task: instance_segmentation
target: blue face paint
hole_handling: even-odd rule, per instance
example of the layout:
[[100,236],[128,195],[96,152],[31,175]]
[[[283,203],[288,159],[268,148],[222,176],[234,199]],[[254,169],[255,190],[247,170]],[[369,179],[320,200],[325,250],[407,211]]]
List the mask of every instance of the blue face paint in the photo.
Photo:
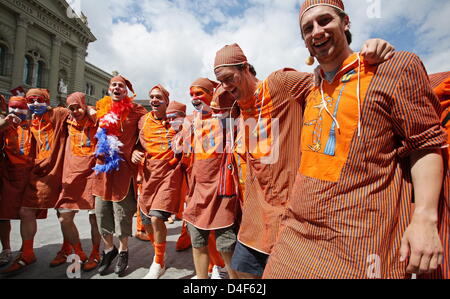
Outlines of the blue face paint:
[[29,107],[31,114],[34,114],[40,116],[44,114],[48,111],[47,108],[47,106],[33,105],[29,105]]

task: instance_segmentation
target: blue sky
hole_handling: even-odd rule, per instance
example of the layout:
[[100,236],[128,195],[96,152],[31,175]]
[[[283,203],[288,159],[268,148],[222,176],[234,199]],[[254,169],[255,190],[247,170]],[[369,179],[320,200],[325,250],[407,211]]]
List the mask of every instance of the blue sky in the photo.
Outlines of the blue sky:
[[[300,37],[298,22],[299,0],[230,0],[226,1],[212,0],[82,0],[82,11],[87,15],[91,30],[98,40],[89,46],[88,61],[110,72],[116,70],[128,77],[135,85],[139,98],[146,98],[148,90],[159,82],[171,91],[172,99],[188,103],[188,86],[199,77],[207,77],[214,79],[212,67],[216,51],[225,45],[236,42],[242,47],[250,62],[256,67],[260,78],[268,76],[271,72],[283,67],[292,67],[302,71],[311,71],[312,67],[306,67],[304,61],[308,54]],[[343,0],[352,23],[352,32],[354,36],[353,48],[358,51],[366,39],[377,37],[388,40],[399,50],[412,51],[419,55],[430,73],[445,71],[450,71],[450,0]]]

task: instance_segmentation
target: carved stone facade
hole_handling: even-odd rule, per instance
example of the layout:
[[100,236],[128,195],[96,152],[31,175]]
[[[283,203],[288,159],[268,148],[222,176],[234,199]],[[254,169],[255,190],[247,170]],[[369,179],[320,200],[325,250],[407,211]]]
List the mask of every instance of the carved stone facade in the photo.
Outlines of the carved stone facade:
[[9,98],[11,89],[21,86],[26,90],[33,87],[46,88],[50,90],[53,106],[64,105],[67,94],[77,91],[88,93],[87,101],[91,106],[106,93],[111,75],[86,61],[88,45],[97,40],[89,29],[85,16],[76,17],[65,0],[0,0],[0,93]]

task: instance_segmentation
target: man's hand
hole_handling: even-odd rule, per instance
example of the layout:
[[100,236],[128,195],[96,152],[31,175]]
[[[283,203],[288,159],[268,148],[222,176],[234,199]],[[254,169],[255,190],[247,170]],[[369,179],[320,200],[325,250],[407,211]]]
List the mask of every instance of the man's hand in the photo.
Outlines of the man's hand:
[[21,119],[15,115],[14,114],[10,114],[6,116],[5,121],[8,125],[16,124],[20,124],[21,123]]
[[144,158],[144,153],[138,150],[135,150],[132,155],[131,161],[133,162],[131,163],[137,164],[141,163]]
[[443,249],[437,228],[437,221],[430,219],[426,216],[417,214],[415,213],[411,223],[404,234],[400,250],[401,258],[401,262],[404,262],[409,256],[409,264],[406,271],[411,274],[421,274],[434,272],[443,261]]
[[364,44],[360,53],[364,58],[370,65],[374,65],[379,64],[388,60],[392,58],[395,52],[395,48],[388,42],[381,39],[370,39]]

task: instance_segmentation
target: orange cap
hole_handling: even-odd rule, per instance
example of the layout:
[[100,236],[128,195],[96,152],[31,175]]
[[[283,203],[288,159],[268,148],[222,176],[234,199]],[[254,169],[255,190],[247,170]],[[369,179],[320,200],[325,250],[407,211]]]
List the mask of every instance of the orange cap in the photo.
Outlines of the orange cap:
[[120,82],[126,85],[128,89],[132,92],[135,97],[136,95],[136,94],[130,81],[124,77],[120,75],[114,77],[110,80],[110,84],[111,84],[115,82]]
[[26,94],[26,98],[34,96],[42,97],[47,100],[46,101],[49,105],[50,99],[50,97],[49,90],[45,89],[40,89],[36,88],[34,89],[30,89]]
[[168,106],[170,102],[169,95],[170,97],[170,93],[160,84],[159,84],[155,86],[150,90],[149,94],[149,96],[154,89],[158,89],[162,92],[164,99],[164,100],[167,104]]
[[215,71],[218,67],[235,66],[243,64],[247,62],[247,58],[242,50],[239,45],[235,43],[231,45],[227,45],[220,50],[216,53],[214,68]]
[[343,2],[340,0],[306,0],[302,5],[300,11],[300,20],[301,20],[304,14],[310,9],[314,7],[322,5],[329,6],[333,7],[343,12],[345,12],[345,8]]
[[167,108],[166,114],[180,113],[184,116],[186,116],[186,112],[187,108],[185,104],[180,103],[176,101],[171,101]]

